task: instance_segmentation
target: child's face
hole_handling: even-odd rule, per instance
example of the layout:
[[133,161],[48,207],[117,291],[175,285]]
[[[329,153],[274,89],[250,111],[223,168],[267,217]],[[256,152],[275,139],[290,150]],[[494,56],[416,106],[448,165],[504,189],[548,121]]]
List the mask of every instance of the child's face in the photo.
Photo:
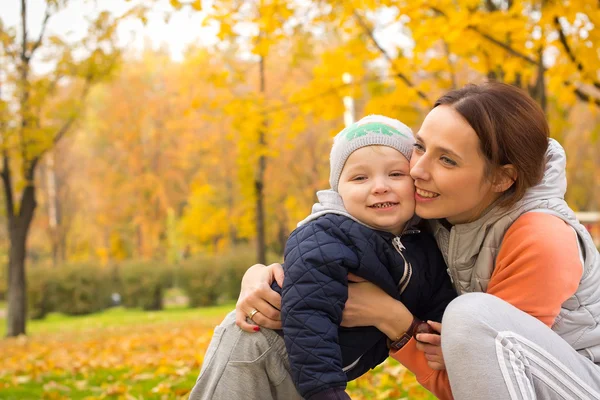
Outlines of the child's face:
[[338,191],[344,203],[346,210],[355,218],[368,225],[380,230],[391,232],[397,235],[401,233],[407,221],[413,216],[415,208],[414,183],[409,172],[409,161],[398,151],[388,146],[367,146],[359,149],[352,153],[347,160],[341,173]]

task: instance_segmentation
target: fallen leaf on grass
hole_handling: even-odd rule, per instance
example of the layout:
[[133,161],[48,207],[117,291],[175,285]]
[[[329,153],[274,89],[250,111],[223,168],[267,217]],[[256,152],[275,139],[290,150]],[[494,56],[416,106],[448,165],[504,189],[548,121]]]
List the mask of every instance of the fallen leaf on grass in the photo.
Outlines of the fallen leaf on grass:
[[163,394],[169,394],[171,391],[171,385],[167,383],[163,382],[161,383],[160,383],[151,390],[152,393]]
[[156,377],[155,376],[155,375],[151,373],[142,373],[136,375],[131,378],[134,381],[143,381],[150,380]]
[[53,391],[57,390],[59,391],[70,392],[71,388],[67,386],[60,384],[55,381],[51,381],[43,385],[44,392],[45,391]]

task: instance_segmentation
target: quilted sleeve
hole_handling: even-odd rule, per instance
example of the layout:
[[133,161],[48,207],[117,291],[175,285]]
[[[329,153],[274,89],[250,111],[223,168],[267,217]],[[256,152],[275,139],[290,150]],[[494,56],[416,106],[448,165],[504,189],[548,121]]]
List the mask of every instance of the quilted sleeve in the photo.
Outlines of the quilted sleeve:
[[300,394],[306,399],[331,398],[331,393],[336,393],[337,398],[349,398],[344,391],[346,384],[346,376],[342,368],[342,356],[338,341],[338,328],[342,319],[342,313],[347,297],[347,275],[349,265],[357,265],[356,255],[343,242],[338,228],[315,221],[293,232],[287,242],[284,257],[285,276],[282,293],[282,318],[284,337],[290,363],[293,380]]

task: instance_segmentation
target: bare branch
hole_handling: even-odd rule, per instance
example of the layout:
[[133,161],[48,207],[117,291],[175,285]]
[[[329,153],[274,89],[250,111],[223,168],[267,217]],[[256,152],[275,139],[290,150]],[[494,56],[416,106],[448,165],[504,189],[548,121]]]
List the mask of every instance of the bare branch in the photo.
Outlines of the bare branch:
[[32,48],[29,55],[31,57],[36,50],[38,49],[42,42],[44,36],[48,21],[51,15],[49,6],[47,6],[46,9],[44,18],[39,36]]
[[[553,20],[555,26],[558,32],[560,41],[566,53],[571,60],[576,66],[577,70],[582,73],[584,73],[584,69],[583,65],[576,57],[574,53],[569,45],[565,34],[561,24],[558,16],[555,16]],[[597,88],[600,89],[600,82],[595,81],[591,83]]]
[[0,173],[3,183],[4,190],[6,198],[6,206],[7,216],[10,221],[14,216],[14,197],[12,185],[12,179],[9,160],[8,152],[5,147],[2,152],[3,163],[3,167]]
[[451,58],[451,54],[450,50],[449,45],[444,39],[443,43],[447,58],[450,71],[450,75],[451,79],[452,89],[456,89],[457,87],[456,75],[455,66]]
[[[374,37],[373,32],[356,10],[354,10],[353,14],[358,23],[369,37],[373,43],[392,66],[393,68],[394,64],[391,57],[381,46]],[[396,72],[395,76],[404,82],[407,86],[411,88],[415,88],[414,83],[409,80],[407,76],[400,72]],[[419,97],[429,103],[430,101],[425,93],[417,89],[417,93]]]
[[27,50],[27,9],[26,0],[21,0],[21,22],[22,36],[21,59],[25,65],[29,60],[26,50]]
[[496,11],[498,10],[497,6],[494,4],[492,0],[485,0],[486,9],[491,12]]
[[574,91],[575,95],[581,100],[585,102],[591,102],[597,106],[600,107],[600,99],[593,97],[588,94],[584,92],[579,88],[575,88]]
[[[530,63],[535,65],[539,62],[530,57],[517,51],[511,47],[507,44],[495,38],[490,35],[480,31],[477,27],[471,25],[467,28],[477,33],[489,41],[504,49],[511,54],[517,57],[521,58]],[[440,9],[436,7],[431,7],[429,8],[437,14],[437,15],[447,17],[447,15]]]
[[507,51],[509,53],[530,63],[534,65],[538,65],[538,61],[524,54],[519,52],[511,47],[507,44],[497,39],[486,33],[480,31],[476,26],[470,26],[467,28],[481,35],[484,38]]
[[[379,78],[376,79],[366,78],[360,81],[355,81],[348,84],[344,83],[330,88],[313,96],[308,97],[295,102],[291,102],[283,104],[279,106],[270,108],[265,110],[266,115],[267,114],[284,110],[298,106],[302,104],[310,103],[320,98],[325,97],[329,95],[333,95],[337,94],[338,90],[348,86],[369,82],[373,80],[379,80]],[[392,75],[383,78],[396,78],[396,75]]]
[[[70,129],[73,124],[77,118],[77,114],[71,116],[59,130],[55,136],[53,140],[53,145],[56,145],[66,134]],[[88,76],[85,81],[84,86],[80,97],[81,103],[85,100],[92,86],[92,77]]]

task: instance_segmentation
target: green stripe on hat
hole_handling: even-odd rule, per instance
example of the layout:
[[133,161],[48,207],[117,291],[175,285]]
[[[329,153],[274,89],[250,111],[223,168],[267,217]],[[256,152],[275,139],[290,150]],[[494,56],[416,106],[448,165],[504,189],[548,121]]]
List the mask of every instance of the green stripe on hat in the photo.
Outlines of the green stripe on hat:
[[375,122],[359,125],[354,124],[346,129],[348,131],[342,136],[348,141],[364,136],[368,134],[379,135],[391,136],[398,135],[408,139],[412,139],[409,136],[401,132],[386,124]]

